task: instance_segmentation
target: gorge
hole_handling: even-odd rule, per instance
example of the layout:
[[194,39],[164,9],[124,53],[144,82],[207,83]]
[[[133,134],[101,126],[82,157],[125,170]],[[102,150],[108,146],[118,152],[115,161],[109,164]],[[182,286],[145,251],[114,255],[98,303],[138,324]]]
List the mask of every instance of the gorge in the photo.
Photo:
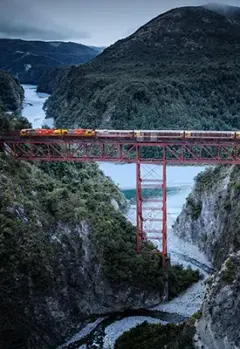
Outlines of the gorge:
[[142,325],[119,338],[116,345],[117,349],[131,348],[136,349],[139,340],[142,344],[142,348],[158,348],[159,343],[166,344],[165,348],[178,349],[182,348],[193,349],[240,349],[239,319],[240,309],[239,289],[240,285],[240,255],[239,232],[239,166],[217,166],[206,170],[198,175],[193,189],[186,201],[181,212],[173,226],[174,233],[189,242],[196,244],[208,257],[212,261],[215,271],[207,280],[207,285],[201,311],[196,318],[188,322],[182,327],[179,335],[179,328],[168,328],[176,335],[175,340],[170,343],[164,337],[165,329],[158,325]]
[[[197,244],[207,255],[216,269],[221,271],[212,276],[208,284],[207,297],[203,304],[203,314],[197,325],[197,334],[195,334],[195,346],[200,348],[202,344],[207,348],[212,349],[212,342],[218,348],[232,348],[227,335],[228,331],[231,327],[231,340],[238,344],[238,321],[232,323],[231,314],[226,313],[223,323],[218,320],[225,311],[224,301],[227,308],[231,311],[233,304],[236,312],[235,317],[238,318],[239,306],[236,295],[239,275],[238,252],[239,248],[237,224],[238,200],[238,167],[220,166],[213,168],[209,168],[203,173],[198,175],[194,189],[189,195],[191,183],[187,191],[183,192],[183,196],[180,200],[178,209],[173,209],[174,216],[170,217],[169,227],[174,223],[173,230],[175,234],[191,243]],[[180,299],[173,300],[169,304],[161,305],[157,308],[164,311],[177,312],[188,317],[201,307],[202,297],[204,289],[197,286],[198,290],[194,296],[187,292],[184,301]],[[111,345],[122,332],[146,320],[153,322],[150,318],[131,317],[130,323],[127,319],[118,321],[105,330],[106,336],[104,341],[105,345]],[[186,242],[177,251],[171,248],[172,261],[176,260],[177,252],[191,258],[196,254],[195,248]],[[102,168],[106,175],[114,176],[118,183],[122,177],[120,169],[115,170],[114,166],[105,164]],[[168,206],[171,213],[171,200],[176,204],[178,195],[173,195],[172,199],[170,193]],[[190,304],[198,298],[198,307],[194,306],[190,312],[186,311]],[[177,184],[170,172],[168,172],[169,186]],[[122,187],[127,189],[135,186],[127,182],[122,181]],[[219,304],[215,304],[216,294],[222,294]],[[175,246],[179,246],[176,236],[169,234],[170,240],[176,239]],[[209,313],[211,308],[216,310],[212,319]],[[134,204],[130,213],[130,220],[134,215]],[[193,214],[197,207],[201,207],[197,216]],[[187,201],[181,212],[181,206],[188,195]],[[230,203],[234,213],[229,217]],[[225,261],[230,253],[229,261],[225,267]],[[200,256],[200,262],[207,262]],[[99,332],[92,332],[99,337]],[[203,168],[199,168],[195,173],[196,174]],[[223,234],[227,227],[227,235]],[[222,300],[230,296],[228,301]],[[186,172],[185,171],[183,167],[183,177]],[[216,329],[213,323],[218,324]],[[184,184],[180,179],[179,184]],[[218,339],[213,338],[213,333]],[[133,169],[129,167],[130,173]],[[208,320],[209,325],[205,327]],[[234,223],[232,227],[230,222]],[[179,217],[175,220],[179,213]],[[189,249],[191,252],[189,257]]]
[[[190,264],[194,268],[199,268],[201,272],[205,274],[206,269],[208,274],[212,269],[207,267],[209,264],[206,258],[193,246],[183,242],[171,233],[171,226],[180,212],[185,199],[191,189],[193,183],[193,179],[204,167],[178,167],[178,180],[176,180],[175,173],[175,169],[170,167],[167,174],[169,191],[168,200],[168,210],[169,214],[168,219],[169,233],[169,244],[172,263],[183,263],[186,267]],[[190,316],[199,309],[203,295],[204,283],[201,281],[192,287],[183,298],[179,297],[165,305],[161,305],[157,308],[161,311],[173,313],[170,317],[170,321],[174,321],[175,317],[174,313],[178,313],[185,317]],[[134,165],[115,165],[114,164],[99,164],[104,173],[112,178],[117,184],[118,182],[123,193],[131,196],[130,198],[134,199],[135,193],[135,170]],[[108,326],[105,331],[106,335],[104,342],[107,348],[112,345],[116,339],[123,331],[128,329],[145,320],[151,321],[158,321],[167,317],[163,313],[158,320],[153,318],[158,315],[149,313],[150,317],[135,315],[130,318],[126,318],[113,324]],[[36,117],[35,121],[31,119],[34,125],[46,124],[50,119],[44,119],[45,115],[37,100],[38,96],[42,106],[44,103],[44,99],[48,97],[36,92],[36,87],[24,85],[25,93],[25,106],[23,113],[29,118],[33,113]],[[126,216],[134,223],[135,217],[135,205],[133,199],[131,208]],[[73,338],[79,338],[84,331],[80,331],[80,334]]]
[[[6,349],[25,349],[29,346],[34,349],[96,349],[240,349],[240,278],[239,197],[240,193],[239,166],[168,167],[168,243],[172,266],[168,267],[170,301],[162,303],[164,275],[160,257],[148,254],[141,255],[135,254],[135,168],[131,165],[84,163],[36,163],[21,161],[7,156],[1,143],[0,154],[0,346]],[[21,87],[17,78],[0,71],[0,131],[17,130],[30,127],[75,127],[153,129],[239,130],[240,96],[239,92],[240,66],[239,8],[203,6],[190,6],[171,10],[155,18],[125,39],[120,40],[101,53],[73,45],[74,50],[84,49],[94,59],[80,66],[66,66],[63,61],[58,68],[52,62],[46,70],[38,67],[32,70],[39,83],[38,87],[30,85]],[[33,82],[30,69],[20,51],[23,82]],[[55,45],[43,43],[43,46],[56,53]],[[146,245],[146,251],[152,250],[154,246],[150,243]],[[37,89],[51,94],[36,93]],[[17,74],[18,63],[12,71]]]

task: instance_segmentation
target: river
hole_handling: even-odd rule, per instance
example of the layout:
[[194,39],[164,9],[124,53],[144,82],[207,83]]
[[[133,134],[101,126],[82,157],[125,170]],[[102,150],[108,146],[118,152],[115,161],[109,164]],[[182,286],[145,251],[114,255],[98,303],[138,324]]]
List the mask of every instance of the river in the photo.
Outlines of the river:
[[[174,167],[167,167],[167,201],[168,243],[168,247],[171,258],[171,264],[180,263],[186,266],[191,265],[192,268],[199,269],[205,278],[210,271],[211,265],[203,253],[200,252],[197,247],[183,241],[174,235],[172,229],[172,225],[180,212],[186,198],[190,192],[196,175],[204,169],[204,167],[186,166],[176,166]],[[146,320],[151,323],[170,321],[163,318],[171,314],[171,321],[174,321],[174,316],[178,315],[185,317],[190,316],[200,308],[204,294],[204,279],[189,288],[184,294],[169,302],[161,304],[153,309],[158,311],[156,316],[147,316],[143,314],[135,316],[126,316],[121,319],[115,319],[111,324],[101,327],[104,319],[101,319],[80,331],[61,348],[67,348],[77,341],[90,333],[93,333],[93,338],[100,338],[102,342],[100,348],[106,349],[113,348],[115,341],[121,333],[129,329]],[[133,223],[135,223],[135,218],[136,206],[134,201],[136,181],[135,168],[134,164],[119,165],[111,163],[100,163],[99,165],[103,172],[113,180],[119,187],[131,204],[127,217]],[[49,95],[36,92],[36,86],[28,85],[22,85],[25,91],[25,98],[22,113],[32,124],[34,128],[40,127],[44,124],[53,127],[53,119],[45,119],[45,113],[42,108]],[[143,165],[142,170],[143,175],[149,171],[158,175],[161,173],[161,166]],[[83,348],[86,346],[72,346],[75,348]]]

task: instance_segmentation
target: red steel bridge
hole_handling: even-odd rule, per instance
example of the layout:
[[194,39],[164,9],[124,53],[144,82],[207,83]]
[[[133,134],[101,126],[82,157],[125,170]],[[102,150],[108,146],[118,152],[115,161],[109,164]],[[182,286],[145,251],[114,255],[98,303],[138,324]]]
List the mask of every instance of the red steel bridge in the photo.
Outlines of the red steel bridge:
[[[209,138],[205,139],[187,139],[177,140],[170,137],[161,140],[148,142],[143,141],[120,139],[121,138],[101,139],[78,137],[71,137],[63,136],[55,138],[53,137],[22,137],[18,134],[0,134],[0,146],[5,153],[16,159],[31,161],[58,161],[81,162],[88,161],[123,163],[136,163],[136,248],[137,252],[141,252],[145,241],[150,240],[158,242],[158,248],[153,250],[152,253],[157,253],[162,255],[164,264],[168,253],[167,246],[167,203],[166,166],[183,164],[188,165],[193,165],[206,164],[210,165],[223,164],[240,164],[240,139],[221,139],[221,137],[213,139]],[[144,164],[150,164],[161,165],[161,171],[158,178],[154,177],[151,169],[144,177],[140,168]],[[143,191],[146,188],[151,188],[155,190],[159,190],[160,195],[155,194],[154,198],[143,199]],[[155,222],[155,227],[149,230],[146,225],[147,221]],[[145,219],[146,210],[157,213],[149,218]]]

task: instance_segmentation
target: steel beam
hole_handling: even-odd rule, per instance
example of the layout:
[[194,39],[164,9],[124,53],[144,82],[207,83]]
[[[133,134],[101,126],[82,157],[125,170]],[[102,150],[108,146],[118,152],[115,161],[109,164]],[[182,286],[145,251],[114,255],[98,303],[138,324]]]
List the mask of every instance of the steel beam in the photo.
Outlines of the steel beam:
[[[151,252],[163,255],[163,264],[166,265],[167,253],[167,196],[166,173],[166,165],[173,165],[186,164],[198,165],[209,164],[213,165],[220,164],[240,164],[240,145],[239,140],[210,140],[212,139],[190,141],[184,140],[180,141],[169,140],[158,142],[143,142],[129,141],[118,139],[113,140],[107,139],[101,141],[97,139],[50,139],[46,137],[41,139],[21,138],[17,134],[7,135],[8,136],[1,135],[0,140],[0,146],[1,150],[15,158],[20,160],[41,161],[54,161],[87,162],[91,161],[129,163],[136,163],[136,216],[137,220],[136,239],[136,251],[140,252],[144,241],[148,238],[151,239],[151,231],[155,233],[154,238],[158,240],[161,244],[161,248]],[[162,179],[142,178],[141,167],[144,164],[151,164],[162,165]],[[143,198],[142,192],[144,188],[149,188],[156,189],[161,187],[162,194],[162,206],[157,207],[153,205],[150,207],[144,207],[143,203],[159,203],[159,199]],[[146,229],[145,223],[151,221],[156,223],[161,222],[161,229],[158,225],[156,229]],[[143,150],[150,149],[157,150],[157,156],[153,154],[153,158],[146,158]],[[160,213],[158,217],[145,218],[146,211],[157,212],[159,208]]]
[[[165,162],[172,165],[183,164],[240,164],[240,145],[238,141],[234,142],[211,142],[209,141],[196,143],[183,141],[175,142],[176,141],[161,143],[148,143],[144,142],[138,143],[127,143],[119,141],[106,141],[105,143],[93,140],[89,142],[77,140],[70,140],[66,141],[61,139],[56,139],[53,141],[47,140],[15,139],[1,139],[1,143],[4,144],[4,149],[15,157],[23,160],[56,161],[92,161],[113,162],[136,163],[136,155],[141,163],[163,164]],[[158,155],[152,158],[145,158],[143,151],[149,148],[158,151]],[[138,155],[135,154],[138,150]]]

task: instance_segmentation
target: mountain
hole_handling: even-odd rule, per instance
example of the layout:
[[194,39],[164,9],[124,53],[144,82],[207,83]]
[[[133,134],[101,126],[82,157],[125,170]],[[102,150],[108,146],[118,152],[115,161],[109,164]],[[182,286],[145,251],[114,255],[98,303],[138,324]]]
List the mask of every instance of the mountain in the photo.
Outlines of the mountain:
[[[67,79],[71,67],[70,66],[68,67],[58,67],[50,68],[46,69],[39,79],[38,78],[37,87],[37,91],[39,92],[43,92],[51,94],[56,86],[58,86],[61,80],[63,79]],[[107,47],[103,47],[89,46],[93,49],[99,54]]]
[[78,65],[88,61],[98,55],[99,51],[84,45],[70,42],[55,42],[33,41],[27,41],[16,39],[0,39],[0,69],[6,70],[10,72],[20,79],[21,83],[37,84],[38,80],[46,69],[45,68],[74,65]]
[[78,67],[73,67],[69,70],[67,79],[63,79],[55,89],[47,104],[47,114],[55,118],[57,126],[107,127],[122,128],[141,128],[150,129],[158,128],[233,129],[240,128],[239,110],[240,106],[240,93],[239,89],[240,73],[240,21],[239,10],[228,6],[229,12],[235,12],[234,21],[229,19],[225,14],[217,13],[211,9],[201,7],[184,7],[171,10],[155,18],[128,37],[107,48],[99,55],[90,62]]
[[68,74],[72,68],[68,67],[51,67],[53,68],[48,68],[44,70],[43,74],[39,78],[37,82],[37,92],[42,92],[46,93],[51,94],[55,88],[59,85],[61,80],[64,79],[68,79]]
[[103,50],[107,47],[105,46],[100,47],[92,46],[88,46],[90,47],[97,51],[99,53],[103,52]]
[[205,5],[204,4],[204,8],[208,9],[216,13],[223,15],[229,20],[236,21],[239,25],[240,13],[240,8],[235,6],[230,6],[222,4],[216,3],[209,3]]

